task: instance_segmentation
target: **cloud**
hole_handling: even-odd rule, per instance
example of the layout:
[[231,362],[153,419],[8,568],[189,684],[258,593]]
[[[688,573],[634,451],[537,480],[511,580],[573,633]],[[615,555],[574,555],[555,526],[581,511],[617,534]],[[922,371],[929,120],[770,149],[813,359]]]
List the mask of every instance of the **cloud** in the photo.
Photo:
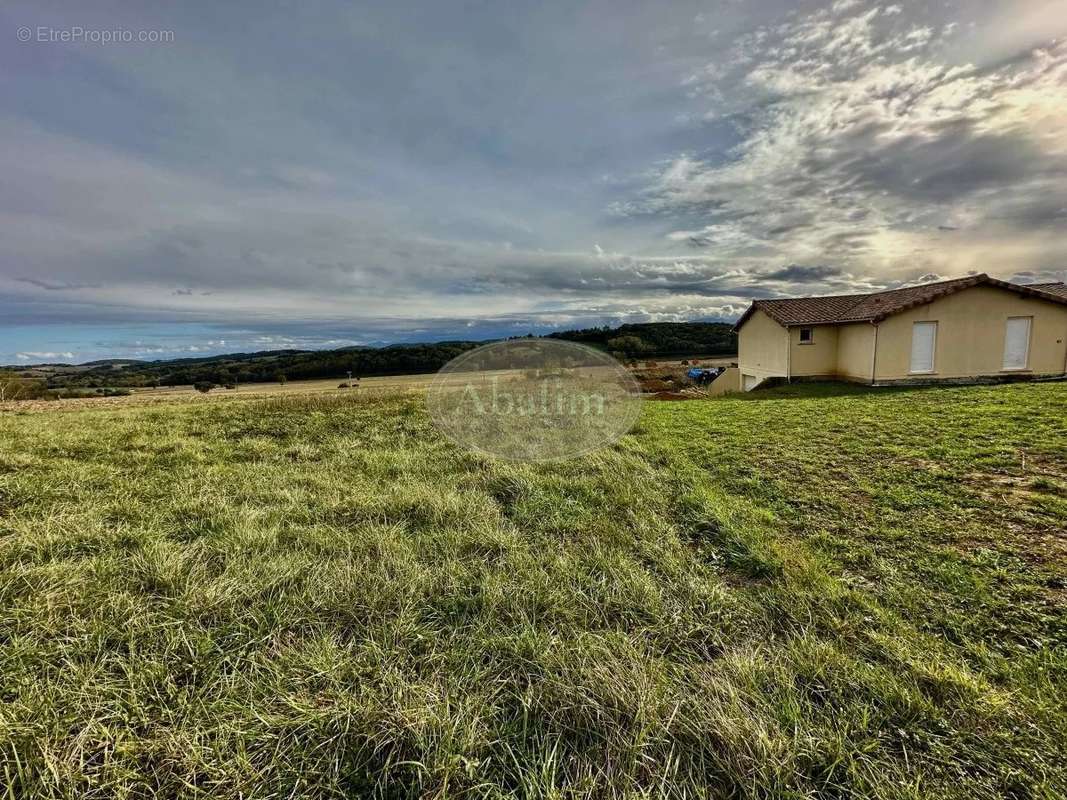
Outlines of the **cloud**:
[[[392,7],[295,9],[284,21],[228,3],[224,20],[208,25],[196,4],[165,4],[151,10],[85,8],[85,24],[183,30],[178,49],[0,48],[0,61],[14,93],[0,105],[0,226],[4,230],[0,314],[9,353],[112,347],[146,355],[246,348],[494,334],[617,321],[737,316],[752,298],[867,291],[970,270],[1052,277],[1063,271],[1062,232],[1067,222],[1067,66],[1066,24],[1044,0],[1018,0],[966,9],[944,4],[877,5],[868,0],[825,0],[816,4],[726,2],[700,9],[630,4],[610,16],[540,5],[488,7],[470,21],[428,2],[415,15]],[[48,23],[50,13],[25,3],[23,15]],[[78,335],[43,336],[40,329],[70,326]],[[122,326],[156,326],[157,334],[116,332]]]
[[861,0],[836,0],[831,7],[831,12],[835,14],[840,14],[846,11],[853,9],[861,4]]
[[49,351],[45,352],[32,351],[28,352],[20,352],[16,354],[16,358],[21,361],[28,361],[35,360],[40,361],[60,359],[74,359],[74,353],[69,351],[65,352],[53,352]]
[[766,280],[804,283],[820,281],[840,276],[840,271],[835,268],[826,266],[808,266],[792,264],[781,269],[761,275],[761,279]]
[[100,288],[100,284],[92,283],[82,283],[63,281],[53,281],[21,277],[14,280],[18,282],[28,284],[49,291],[74,291],[84,289],[89,289]]
[[[703,159],[686,152],[661,169],[642,197],[625,202],[632,215],[703,217],[703,227],[675,230],[667,239],[717,251],[718,256],[829,261],[846,268],[901,274],[933,266],[951,275],[970,267],[995,272],[1029,266],[1048,260],[1061,250],[1058,233],[1067,221],[1067,42],[1053,41],[1004,63],[986,67],[947,63],[937,57],[954,28],[909,23],[899,14],[847,2],[740,37],[733,53],[688,83],[714,82],[718,91],[693,95],[718,99],[716,114],[735,120],[741,140],[726,157]],[[945,249],[932,234],[966,231],[970,242]]]
[[922,275],[912,281],[908,282],[902,285],[921,285],[929,283],[933,283],[945,280],[945,276],[940,275],[936,273],[929,273]]
[[[717,298],[719,308],[768,294],[761,259],[736,257],[727,264],[718,251],[722,236],[714,236],[713,253],[642,254],[589,243],[580,249],[544,248],[504,241],[437,237],[384,207],[369,209],[360,201],[277,186],[265,194],[150,165],[143,160],[11,122],[1,132],[20,147],[0,153],[0,165],[37,188],[30,206],[11,218],[9,248],[49,279],[17,279],[5,286],[0,276],[0,302],[11,296],[12,319],[25,322],[138,321],[209,323],[224,321],[277,325],[293,320],[371,319],[379,315],[412,322],[421,318],[490,318],[499,314],[533,315],[578,303],[586,308],[603,303],[643,303],[670,298],[680,307],[696,298]],[[771,236],[785,236],[809,223],[803,214],[782,213]],[[175,220],[162,226],[147,198],[165,194]],[[79,289],[79,303],[62,303],[24,289],[28,286],[48,294],[60,289]],[[93,184],[101,197],[98,203],[68,205],[67,198]],[[853,285],[846,277],[826,275],[824,283],[842,289]],[[819,276],[809,273],[796,285],[810,291]],[[787,291],[790,283],[782,276],[774,291]],[[36,227],[48,218],[47,237]]]
[[259,178],[274,182],[286,188],[307,191],[327,190],[336,186],[336,179],[325,171],[311,167],[294,164],[283,164],[264,169],[247,169],[242,173],[251,178]]

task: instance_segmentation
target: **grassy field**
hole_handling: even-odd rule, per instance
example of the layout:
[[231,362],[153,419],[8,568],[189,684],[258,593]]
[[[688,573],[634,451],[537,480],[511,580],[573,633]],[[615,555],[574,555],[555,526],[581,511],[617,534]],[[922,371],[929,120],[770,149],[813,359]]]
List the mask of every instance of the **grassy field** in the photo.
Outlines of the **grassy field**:
[[784,797],[1052,798],[1067,795],[1067,587],[1067,384],[887,391],[809,386],[708,401],[648,403],[638,427],[613,448],[564,465],[513,466],[458,450],[435,433],[416,394],[326,393],[205,403],[137,404],[0,414],[0,784],[10,797]]
[[[34,400],[0,400],[0,414],[8,411],[51,410],[80,410],[87,407],[126,406],[133,404],[195,402],[272,397],[290,395],[337,394],[341,383],[347,383],[347,378],[331,378],[277,383],[244,383],[232,389],[217,386],[208,393],[201,393],[191,385],[131,388],[128,395],[51,398],[42,398]],[[424,391],[432,382],[436,373],[363,377],[356,382],[356,387],[350,391],[375,397],[413,391]],[[691,357],[683,360],[642,361],[632,371],[637,376],[659,376],[672,373],[680,377],[689,366],[727,366],[736,362],[736,358],[724,357]]]

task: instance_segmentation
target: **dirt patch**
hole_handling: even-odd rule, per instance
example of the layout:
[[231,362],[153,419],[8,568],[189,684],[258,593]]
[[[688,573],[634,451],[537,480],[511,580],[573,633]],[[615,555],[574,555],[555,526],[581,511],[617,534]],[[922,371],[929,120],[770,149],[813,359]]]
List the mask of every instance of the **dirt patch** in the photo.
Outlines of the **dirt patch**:
[[1050,457],[1044,454],[1024,453],[1023,458],[1024,466],[1035,473],[1035,477],[1051,477],[1067,484],[1067,469],[1063,462]]
[[675,391],[678,387],[674,381],[642,376],[637,379],[642,392],[648,394]]
[[680,401],[701,399],[700,395],[677,391],[660,391],[651,395],[649,399],[659,401]]
[[[976,546],[1010,551],[1036,567],[1060,574],[1067,565],[1067,533],[1048,512],[1041,508],[1042,496],[1062,496],[1062,490],[1047,478],[1048,473],[1022,476],[971,472],[962,479],[995,510],[995,516],[1000,526],[1000,535],[986,541],[962,540],[953,543],[953,547],[962,552],[969,552]],[[1061,602],[1065,595],[1062,580],[1049,586],[1050,590]]]

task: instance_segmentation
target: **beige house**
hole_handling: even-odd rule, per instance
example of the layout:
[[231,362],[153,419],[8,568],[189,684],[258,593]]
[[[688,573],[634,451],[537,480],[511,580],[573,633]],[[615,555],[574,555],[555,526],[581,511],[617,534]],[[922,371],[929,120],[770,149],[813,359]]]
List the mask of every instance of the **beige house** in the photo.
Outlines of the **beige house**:
[[749,390],[769,379],[837,379],[876,385],[1060,376],[1067,374],[1067,284],[1020,285],[981,275],[871,294],[754,301],[735,326],[739,334],[738,372],[720,377],[723,383],[716,391]]

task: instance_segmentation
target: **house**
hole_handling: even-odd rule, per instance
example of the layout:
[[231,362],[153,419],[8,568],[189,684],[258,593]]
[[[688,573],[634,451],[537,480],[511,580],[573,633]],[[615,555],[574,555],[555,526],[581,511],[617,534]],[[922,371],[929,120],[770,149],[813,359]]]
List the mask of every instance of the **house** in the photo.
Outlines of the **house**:
[[737,373],[724,375],[718,391],[749,390],[770,379],[837,379],[876,385],[1022,379],[1067,374],[1067,286],[1063,283],[1020,285],[981,275],[868,294],[754,301],[738,321],[739,349]]

